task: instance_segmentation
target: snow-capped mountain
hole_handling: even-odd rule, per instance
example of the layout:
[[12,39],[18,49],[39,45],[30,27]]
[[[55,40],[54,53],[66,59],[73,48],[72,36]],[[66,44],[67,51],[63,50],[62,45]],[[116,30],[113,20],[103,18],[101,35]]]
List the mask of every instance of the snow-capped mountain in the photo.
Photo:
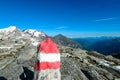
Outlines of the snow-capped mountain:
[[7,34],[16,30],[18,28],[15,26],[10,26],[10,27],[2,29],[0,29],[0,33],[2,33],[6,32],[6,34]]
[[0,40],[10,42],[8,43],[15,42],[23,44],[31,43],[33,46],[37,46],[37,44],[45,38],[48,36],[44,33],[36,30],[32,30],[32,29],[22,31],[15,26],[10,26],[10,27],[2,29],[0,29]]
[[25,38],[29,39],[28,38],[30,39],[30,37],[33,42],[33,38],[38,40],[39,39],[43,38],[47,36],[45,33],[35,30],[33,30],[31,29],[22,31],[20,30],[15,26],[10,26],[10,27],[2,29],[0,29],[0,37],[1,41],[3,39],[9,39],[13,38],[18,39],[23,38],[27,39]]
[[5,40],[13,38],[15,39],[16,38],[20,38],[18,37],[22,36],[20,37],[25,36],[16,26],[10,26],[10,27],[2,29],[0,29],[0,38],[1,40]]
[[24,32],[32,36],[33,37],[40,37],[41,36],[45,37],[47,35],[45,33],[37,31],[38,30],[29,29],[28,30],[24,30]]

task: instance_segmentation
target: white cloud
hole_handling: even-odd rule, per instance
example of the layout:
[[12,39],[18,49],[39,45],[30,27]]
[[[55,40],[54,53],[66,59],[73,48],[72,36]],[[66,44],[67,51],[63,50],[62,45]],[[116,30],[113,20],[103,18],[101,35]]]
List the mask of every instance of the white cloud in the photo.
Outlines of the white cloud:
[[61,26],[59,27],[55,28],[57,29],[64,29],[68,27],[65,26]]
[[110,17],[112,18],[107,18],[95,20],[96,21],[107,21],[117,19],[114,17]]

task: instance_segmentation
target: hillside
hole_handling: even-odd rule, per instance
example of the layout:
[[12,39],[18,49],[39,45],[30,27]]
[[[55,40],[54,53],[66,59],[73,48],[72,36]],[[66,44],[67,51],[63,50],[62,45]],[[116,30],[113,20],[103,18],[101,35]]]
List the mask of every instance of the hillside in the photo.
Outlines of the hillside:
[[116,53],[112,53],[111,55],[116,58],[120,59],[120,52]]
[[73,40],[77,42],[81,45],[86,49],[90,51],[96,51],[102,54],[108,55],[112,53],[116,53],[120,51],[119,46],[120,46],[119,37],[107,37],[103,36],[105,37],[95,37],[81,38],[73,38]]
[[58,45],[62,45],[74,48],[82,48],[82,46],[78,43],[72,40],[71,39],[64,36],[60,34],[55,36],[54,35],[53,39]]
[[116,39],[107,40],[99,41],[89,46],[91,49],[92,50],[94,50],[103,54],[108,55],[113,53],[117,53],[120,52],[120,38],[116,38]]
[[[2,36],[0,42],[0,80],[33,80],[34,74],[34,64],[36,57],[37,45],[47,37],[48,36],[44,33],[39,31],[38,30],[36,34],[40,36],[36,36],[34,33],[36,32],[36,30],[30,31],[30,33],[28,29],[26,33],[26,31],[22,31],[20,30],[16,27],[10,26],[12,27],[9,27],[3,31],[3,29],[0,30],[0,36]],[[63,45],[65,44],[59,44],[58,46],[60,51],[61,57],[61,80],[119,80],[120,78],[120,60],[112,57],[113,56],[105,56],[96,52],[90,52],[81,48],[74,48],[66,46]],[[10,35],[7,35],[9,33],[5,32],[9,30],[14,28]],[[7,36],[3,36],[3,35],[5,35]],[[18,36],[15,36],[16,35]]]

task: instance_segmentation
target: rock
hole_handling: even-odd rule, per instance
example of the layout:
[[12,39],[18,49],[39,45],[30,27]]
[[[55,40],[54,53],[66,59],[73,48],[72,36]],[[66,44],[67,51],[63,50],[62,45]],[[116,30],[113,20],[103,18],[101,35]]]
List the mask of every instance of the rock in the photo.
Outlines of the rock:
[[12,57],[4,57],[4,59],[0,60],[0,70],[2,70],[3,69],[14,61],[14,58]]
[[34,67],[35,71],[34,80],[61,80],[60,65],[61,61],[60,63],[60,55],[59,50],[57,46],[53,41],[51,38],[48,38],[46,39],[40,43],[37,51],[38,51],[37,55],[36,58],[37,56],[35,63],[35,69]]
[[61,58],[62,62],[61,69],[62,79],[60,80],[90,80],[83,74],[85,73],[81,73],[83,72],[80,70],[80,65],[78,68],[78,64],[74,62],[71,58]]
[[107,66],[103,66],[101,67],[111,73],[113,74],[111,75],[113,75],[120,78],[120,74],[119,76],[120,72],[120,70],[117,70],[111,67]]
[[44,40],[47,36],[45,33],[35,30],[29,29],[27,30],[22,31],[25,33],[23,34],[25,34],[29,36],[30,36],[32,41],[39,40],[40,41]]
[[21,50],[17,53],[18,55],[17,56],[17,60],[25,60],[23,61],[28,60],[29,60],[34,56],[37,51],[37,48],[33,46],[26,46],[25,48]]
[[86,76],[89,80],[100,80],[100,75],[95,71],[86,70],[82,70],[82,71]]

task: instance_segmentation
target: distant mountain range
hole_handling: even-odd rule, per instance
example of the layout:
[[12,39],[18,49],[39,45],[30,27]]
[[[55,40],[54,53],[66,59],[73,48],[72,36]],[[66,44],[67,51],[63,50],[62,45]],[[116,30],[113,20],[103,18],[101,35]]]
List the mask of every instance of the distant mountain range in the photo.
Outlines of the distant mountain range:
[[85,49],[91,51],[96,51],[102,54],[107,55],[112,55],[112,53],[114,57],[119,58],[117,55],[119,54],[120,50],[120,38],[118,37],[104,37],[106,36],[102,37],[95,37],[81,38],[75,38],[71,39],[66,37],[66,36],[60,34],[55,36],[54,35],[53,40],[59,45],[68,46],[69,47],[76,48],[80,48]]
[[110,55],[108,54],[116,53],[120,52],[120,38],[118,37],[98,37],[94,38],[76,38],[72,40],[76,41],[84,47],[85,49],[90,50],[96,51],[105,55]]
[[120,52],[120,38],[115,38],[117,39],[113,39],[107,40],[99,41],[95,43],[88,47],[91,48],[93,50],[95,50],[99,52],[105,54],[103,55],[108,55],[113,53],[117,53]]

